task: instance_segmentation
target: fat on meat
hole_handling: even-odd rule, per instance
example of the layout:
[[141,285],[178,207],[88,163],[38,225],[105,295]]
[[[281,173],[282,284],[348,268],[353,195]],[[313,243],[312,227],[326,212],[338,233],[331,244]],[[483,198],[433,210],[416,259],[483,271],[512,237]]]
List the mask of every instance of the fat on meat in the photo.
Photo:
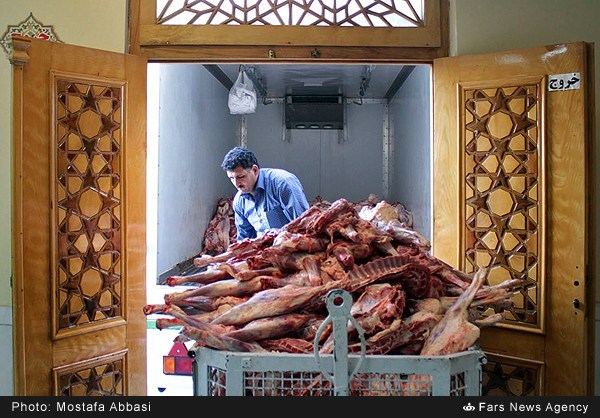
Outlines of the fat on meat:
[[[346,290],[353,298],[352,313],[367,339],[367,352],[373,354],[406,354],[439,355],[465,350],[477,341],[480,328],[502,321],[504,310],[512,306],[511,298],[523,284],[523,280],[509,280],[493,286],[485,284],[486,270],[468,273],[456,269],[429,253],[429,244],[401,218],[401,205],[380,201],[373,195],[358,204],[341,199],[331,203],[321,199],[300,216],[282,228],[269,230],[259,238],[233,241],[220,253],[198,255],[193,264],[205,270],[190,277],[174,276],[167,285],[186,284],[190,290],[165,295],[165,304],[144,306],[145,314],[162,312],[167,317],[159,323],[164,328],[185,325],[179,338],[195,340],[197,345],[231,351],[271,351],[301,353],[312,352],[317,331],[328,315],[325,304],[327,293],[334,289]],[[331,352],[333,346],[332,325],[330,320],[320,334],[321,353]],[[350,321],[347,329],[350,352],[361,351],[357,331]],[[407,389],[418,389],[411,381]]]

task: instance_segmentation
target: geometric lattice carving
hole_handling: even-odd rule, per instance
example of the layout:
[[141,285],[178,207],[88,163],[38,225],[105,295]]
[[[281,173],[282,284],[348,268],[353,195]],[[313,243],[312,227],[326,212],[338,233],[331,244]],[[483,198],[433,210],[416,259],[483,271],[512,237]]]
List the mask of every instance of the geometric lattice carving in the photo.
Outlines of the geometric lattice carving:
[[388,0],[347,0],[343,1],[319,0],[304,1],[294,0],[255,0],[250,2],[246,0],[200,0],[190,1],[156,0],[157,24],[180,25],[255,25],[294,26],[347,26],[370,27],[424,27],[423,0],[403,0],[392,2]]
[[87,81],[55,76],[55,169],[56,265],[56,305],[57,331],[123,316],[122,297],[123,293],[121,247],[121,159],[123,86],[100,81]]
[[542,364],[516,361],[511,359],[497,358],[491,355],[486,355],[487,363],[482,366],[482,396],[537,396],[541,395],[541,380]]
[[462,94],[464,101],[463,141],[464,217],[464,269],[470,272],[486,266],[489,271],[488,280],[490,284],[497,284],[508,279],[522,279],[527,283],[519,294],[513,297],[514,307],[507,311],[505,323],[515,323],[530,328],[542,328],[542,305],[544,241],[544,171],[542,165],[544,148],[543,139],[543,88],[539,83],[505,87],[463,89]]
[[55,393],[59,396],[119,396],[126,395],[124,392],[125,363],[126,363],[125,351],[118,354],[106,356],[100,359],[82,362],[75,365],[60,367],[53,370],[55,386]]

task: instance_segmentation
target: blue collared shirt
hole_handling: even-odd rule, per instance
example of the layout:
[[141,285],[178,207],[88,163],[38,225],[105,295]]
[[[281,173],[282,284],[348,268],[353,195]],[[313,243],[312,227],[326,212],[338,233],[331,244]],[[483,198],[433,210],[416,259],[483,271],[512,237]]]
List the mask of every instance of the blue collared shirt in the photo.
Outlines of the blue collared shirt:
[[269,228],[280,228],[296,218],[310,207],[306,197],[301,183],[295,175],[284,170],[271,168],[260,168],[254,194],[237,192],[233,200],[233,207],[235,214],[235,222],[237,230],[237,239],[255,238],[261,235]]

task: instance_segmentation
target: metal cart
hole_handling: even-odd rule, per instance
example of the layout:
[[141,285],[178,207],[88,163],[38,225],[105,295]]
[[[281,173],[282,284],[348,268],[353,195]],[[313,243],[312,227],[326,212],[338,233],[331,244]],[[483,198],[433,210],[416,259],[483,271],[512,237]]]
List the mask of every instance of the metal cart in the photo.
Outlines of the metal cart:
[[[486,361],[484,354],[478,349],[473,348],[463,352],[442,356],[390,355],[364,355],[364,338],[361,329],[350,314],[351,296],[345,291],[336,289],[329,292],[326,299],[329,315],[317,332],[313,354],[267,353],[249,353],[221,351],[203,347],[193,349],[190,355],[195,358],[193,375],[194,383],[194,395],[199,396],[477,396],[481,395],[482,366]],[[317,342],[321,332],[329,321],[333,322],[334,342],[333,354],[319,355]],[[353,322],[363,343],[361,355],[347,353],[347,321]]]

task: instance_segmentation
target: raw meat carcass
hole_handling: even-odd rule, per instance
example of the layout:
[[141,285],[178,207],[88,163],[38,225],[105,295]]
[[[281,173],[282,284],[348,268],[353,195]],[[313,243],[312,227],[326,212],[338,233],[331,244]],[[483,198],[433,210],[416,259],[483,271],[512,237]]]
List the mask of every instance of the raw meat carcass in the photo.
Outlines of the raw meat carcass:
[[430,250],[430,244],[428,240],[416,231],[409,228],[400,220],[397,210],[391,205],[384,201],[381,201],[371,208],[367,206],[363,207],[359,213],[360,217],[374,224],[377,228],[390,234],[397,242],[409,245],[415,245],[421,247],[426,250]]
[[[232,218],[234,214],[232,206],[232,198],[220,198],[217,204],[216,212],[209,224],[204,234],[203,251],[205,254],[214,255],[224,252],[231,242],[231,236],[236,236],[236,232],[234,228],[233,235],[231,230],[232,222]],[[233,225],[235,229],[235,224],[233,221]]]
[[247,301],[235,306],[231,309],[213,320],[213,324],[243,325],[255,319],[274,316],[292,312],[304,306],[314,299],[337,287],[337,282],[331,282],[324,285],[313,287],[301,287],[292,285],[288,285],[281,288],[263,290],[256,293]]
[[[146,314],[161,313],[167,317],[160,320],[160,328],[183,326],[180,338],[194,340],[196,345],[231,351],[273,351],[293,353],[312,353],[318,331],[328,316],[325,301],[329,290],[340,289],[349,292],[353,302],[351,313],[363,332],[367,354],[397,354],[443,355],[466,350],[478,340],[480,327],[492,325],[502,319],[504,311],[512,306],[511,297],[524,283],[520,280],[509,280],[493,286],[485,285],[486,269],[469,274],[456,269],[429,253],[429,242],[399,216],[398,207],[371,197],[357,205],[342,199],[330,203],[321,199],[299,217],[282,228],[269,230],[259,238],[232,242],[220,254],[200,254],[193,263],[204,270],[191,276],[175,276],[168,281],[169,285],[187,284],[189,290],[167,294],[163,305],[149,305],[143,308]],[[319,335],[319,352],[330,353],[334,345],[330,320]],[[359,332],[349,320],[348,347],[350,352],[361,352]],[[420,383],[400,383],[408,393],[420,390]]]
[[247,323],[244,327],[225,334],[230,337],[236,338],[243,341],[258,341],[268,339],[281,338],[298,330],[306,324],[311,319],[311,315],[307,314],[292,313],[258,319]]
[[[225,252],[229,246],[236,241],[237,233],[235,222],[235,217],[232,205],[233,198],[229,197],[223,197],[218,200],[214,216],[210,221],[208,226],[204,234],[202,250],[199,255],[213,256]],[[399,202],[394,202],[390,204],[397,213],[397,217],[402,227],[412,229],[412,214]],[[364,208],[373,208],[379,201],[378,195],[370,194],[366,199],[352,203],[358,214]],[[311,209],[323,211],[327,210],[332,204],[318,195],[314,200],[309,202]]]
[[442,355],[464,351],[472,345],[479,338],[480,332],[480,328],[468,321],[468,309],[470,305],[475,297],[477,292],[484,282],[486,273],[486,269],[480,269],[475,275],[469,287],[455,302],[446,312],[442,320],[434,327],[426,341],[421,352],[422,355]]

